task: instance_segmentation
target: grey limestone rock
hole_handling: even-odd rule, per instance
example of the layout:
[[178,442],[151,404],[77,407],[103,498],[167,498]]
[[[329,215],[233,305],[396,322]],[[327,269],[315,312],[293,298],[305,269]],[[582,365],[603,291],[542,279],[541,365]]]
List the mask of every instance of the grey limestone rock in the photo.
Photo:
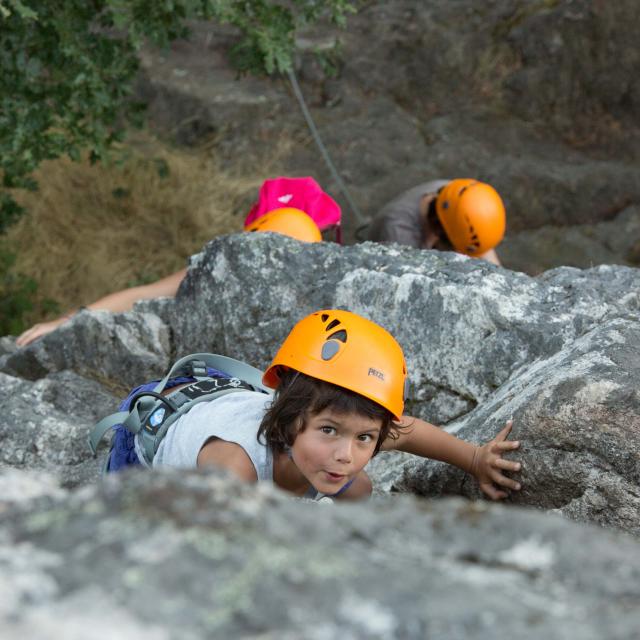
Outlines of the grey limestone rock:
[[63,486],[75,486],[97,481],[101,462],[95,460],[88,450],[87,439],[90,426],[104,416],[115,410],[116,398],[97,382],[78,376],[69,370],[48,375],[34,382],[0,373],[0,468],[39,470],[58,478]]
[[4,638],[122,638],[293,638],[405,639],[537,638],[591,640],[631,640],[640,624],[640,543],[628,537],[525,510],[449,499],[427,503],[413,499],[375,500],[365,505],[320,505],[292,501],[270,488],[241,485],[219,474],[138,472],[111,480],[103,485],[56,496],[42,496],[0,507],[0,621]]
[[142,314],[134,312],[125,315],[83,311],[55,331],[23,348],[0,357],[0,370],[34,381],[48,373],[70,369],[81,375],[98,380],[117,381],[117,388],[121,390],[134,385],[142,378],[150,378],[169,364],[169,330],[157,314]]
[[[511,501],[559,511],[569,517],[622,528],[640,535],[640,452],[640,350],[640,325],[636,318],[617,318],[596,327],[548,358],[539,358],[524,366],[485,403],[461,419],[449,425],[448,429],[460,437],[478,442],[488,441],[511,417],[514,422],[513,437],[522,441],[522,450],[517,455],[524,460],[522,491],[511,494]],[[385,490],[411,491],[430,496],[452,494],[479,497],[477,487],[465,475],[434,461],[425,462],[412,456],[403,456],[401,460],[375,461],[373,475],[378,476]]]
[[[342,307],[363,314],[391,330],[406,352],[417,410],[423,414],[429,405],[444,406],[448,397],[459,412],[487,398],[521,366],[542,355],[551,354],[605,319],[639,311],[638,270],[603,267],[586,273],[573,269],[560,269],[535,279],[453,254],[413,250],[397,246],[383,246],[372,243],[342,248],[327,243],[305,246],[293,241],[241,235],[213,241],[194,260],[179,293],[171,322],[176,351],[203,350],[225,352],[264,368],[273,354],[273,344],[279,344],[295,321],[318,308]],[[448,422],[452,416],[442,413],[430,419]]]
[[[4,385],[3,429],[5,464],[50,469],[59,458],[70,486],[89,476],[87,465],[96,464],[78,449],[92,419],[77,400],[82,379],[109,392],[162,376],[169,360],[192,352],[212,350],[264,368],[294,323],[307,314],[323,308],[346,308],[378,322],[394,334],[406,353],[412,391],[406,412],[442,425],[477,443],[489,441],[509,418],[514,419],[514,436],[522,441],[523,491],[509,500],[640,534],[640,468],[639,330],[640,271],[632,268],[603,266],[588,270],[561,268],[534,278],[457,255],[369,243],[345,247],[329,243],[303,244],[289,238],[267,234],[238,234],[215,239],[195,256],[175,299],[141,303],[129,315],[81,314],[62,331],[44,338],[41,344],[6,355]],[[395,456],[389,466],[377,459],[370,470],[382,491],[409,491],[431,496],[455,493],[479,497],[474,483],[459,472],[435,463]],[[57,354],[55,369],[64,369],[63,353],[68,353],[69,380],[56,379],[45,367],[32,367],[34,355],[47,364],[46,354]],[[132,357],[119,361],[127,345],[138,336],[144,338]],[[92,331],[94,350],[62,351],[59,345],[85,345]],[[102,353],[98,378],[91,367],[96,353]],[[47,438],[47,447],[31,450],[38,439]],[[15,426],[27,417],[28,431],[18,431]],[[41,371],[38,382],[25,381]],[[88,389],[81,394],[93,397],[96,392]],[[72,435],[66,439],[58,436],[66,430]],[[23,379],[14,375],[27,370]],[[115,411],[115,403],[103,413]]]
[[[82,313],[64,328],[25,350],[6,345],[0,364],[0,615],[3,638],[57,638],[112,637],[154,639],[227,637],[242,638],[443,638],[449,640],[495,637],[632,640],[640,624],[640,554],[637,539],[607,527],[640,535],[640,271],[629,267],[561,268],[534,278],[456,255],[371,244],[343,247],[327,243],[309,245],[271,234],[240,234],[216,239],[195,256],[175,300],[146,301],[127,314]],[[368,465],[378,497],[358,505],[305,504],[266,486],[243,486],[218,473],[134,471],[96,482],[106,446],[95,461],[84,444],[91,423],[116,409],[115,393],[123,385],[161,376],[170,359],[197,350],[217,351],[264,367],[296,319],[324,307],[346,307],[380,323],[396,336],[406,352],[414,394],[407,411],[441,423],[467,440],[485,443],[512,417],[521,448],[523,490],[500,505],[458,499],[424,500],[406,493],[438,499],[451,494],[480,498],[474,482],[456,469],[403,454],[380,455]],[[138,339],[133,355],[121,363],[122,354]]]

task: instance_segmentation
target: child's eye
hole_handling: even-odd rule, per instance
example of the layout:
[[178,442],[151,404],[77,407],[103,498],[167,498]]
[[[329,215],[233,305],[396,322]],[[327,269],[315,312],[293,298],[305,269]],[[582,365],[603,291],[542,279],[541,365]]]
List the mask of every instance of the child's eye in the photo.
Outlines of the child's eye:
[[359,436],[360,441],[368,443],[373,441],[373,435],[371,434],[362,434]]
[[324,433],[330,435],[334,434],[336,431],[337,430],[333,427],[329,426],[323,426],[319,429]]

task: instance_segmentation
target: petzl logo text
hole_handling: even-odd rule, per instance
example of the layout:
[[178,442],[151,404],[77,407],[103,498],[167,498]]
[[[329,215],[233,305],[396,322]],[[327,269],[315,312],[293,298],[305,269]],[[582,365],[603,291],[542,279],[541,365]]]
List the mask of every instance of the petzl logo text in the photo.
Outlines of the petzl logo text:
[[369,376],[374,376],[384,381],[384,374],[380,371],[376,369],[372,368],[369,368],[368,373]]

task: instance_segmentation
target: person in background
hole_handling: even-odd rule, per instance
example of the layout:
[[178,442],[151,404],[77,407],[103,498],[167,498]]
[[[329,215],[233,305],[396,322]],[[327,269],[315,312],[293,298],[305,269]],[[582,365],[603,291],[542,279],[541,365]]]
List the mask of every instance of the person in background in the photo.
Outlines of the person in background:
[[279,233],[294,238],[303,242],[322,242],[322,234],[319,228],[312,218],[303,211],[296,208],[287,207],[274,210],[263,215],[244,227],[244,232],[268,232]]
[[336,241],[341,242],[340,228],[341,218],[341,208],[334,199],[326,193],[312,177],[278,177],[265,180],[260,189],[258,200],[251,208],[244,222],[245,230],[258,219],[270,211],[284,207],[296,208],[305,212],[310,216],[323,233],[335,232]]
[[[314,242],[322,240],[321,231],[335,229],[339,239],[341,212],[340,207],[329,195],[325,193],[314,179],[309,177],[295,178],[280,177],[263,181],[258,198],[244,222],[244,231],[253,232],[276,232],[304,241]],[[36,324],[22,333],[16,340],[16,344],[22,347],[53,331],[69,320],[82,309],[121,312],[131,310],[137,301],[161,297],[174,297],[188,269],[184,269],[149,284],[125,289],[107,295],[85,306],[72,310],[53,320]]]
[[495,249],[504,237],[506,222],[505,208],[502,200],[494,188],[487,184],[471,179],[429,181],[406,191],[384,206],[374,218],[368,229],[367,239],[379,242],[392,242],[424,249],[452,250],[473,257],[482,258],[496,265],[501,265]]

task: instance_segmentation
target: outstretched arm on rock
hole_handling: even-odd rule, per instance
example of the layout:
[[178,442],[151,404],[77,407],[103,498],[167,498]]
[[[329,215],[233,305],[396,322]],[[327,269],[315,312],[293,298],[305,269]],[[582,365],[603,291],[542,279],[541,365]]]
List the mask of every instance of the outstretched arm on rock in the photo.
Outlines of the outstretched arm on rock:
[[431,424],[417,418],[404,416],[400,423],[402,429],[397,439],[387,438],[382,446],[383,450],[395,449],[424,457],[443,461],[456,466],[473,475],[477,480],[482,491],[491,498],[495,500],[506,498],[508,494],[504,489],[520,490],[520,483],[504,475],[503,471],[520,471],[521,462],[506,460],[501,456],[506,452],[519,448],[519,442],[506,440],[512,427],[510,420],[497,436],[485,445],[477,446],[462,440]]
[[[133,287],[109,294],[90,304],[86,308],[92,310],[104,310],[114,312],[121,312],[131,310],[136,301],[166,296],[174,297],[186,273],[186,268],[173,274],[148,285]],[[53,331],[74,316],[79,310],[75,309],[58,318],[47,322],[38,323],[20,335],[16,341],[17,346],[25,346],[37,339]]]

